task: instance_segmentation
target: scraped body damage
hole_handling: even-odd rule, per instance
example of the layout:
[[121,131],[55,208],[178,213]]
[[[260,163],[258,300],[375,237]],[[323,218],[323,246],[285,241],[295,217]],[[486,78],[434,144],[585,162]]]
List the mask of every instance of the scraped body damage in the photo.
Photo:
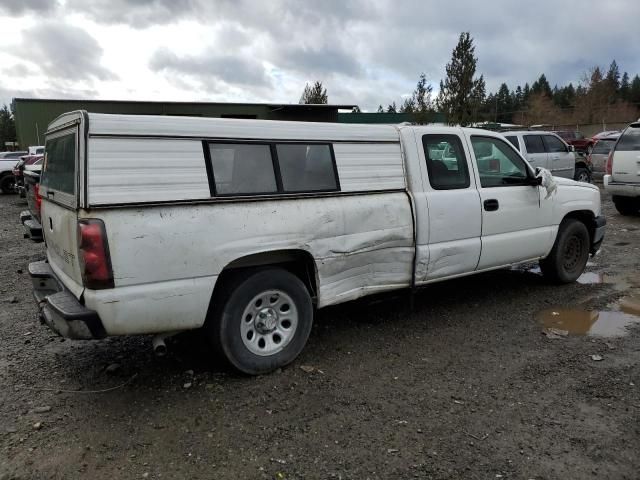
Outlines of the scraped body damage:
[[[193,205],[188,208],[179,205],[136,208],[105,209],[100,211],[108,235],[116,289],[109,291],[86,291],[85,296],[87,307],[96,310],[101,318],[114,320],[104,326],[109,334],[146,333],[197,328],[204,323],[207,309],[218,275],[231,263],[247,256],[271,251],[298,250],[308,252],[314,259],[319,288],[317,301],[319,307],[354,299],[371,292],[405,287],[411,284],[413,248],[413,223],[408,196],[403,192],[368,195],[258,201]],[[135,317],[135,324],[126,321]]]

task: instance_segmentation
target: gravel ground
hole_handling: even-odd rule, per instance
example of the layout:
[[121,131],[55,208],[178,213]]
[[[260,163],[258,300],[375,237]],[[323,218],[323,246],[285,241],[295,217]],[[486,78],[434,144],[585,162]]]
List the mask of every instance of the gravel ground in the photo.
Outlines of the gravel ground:
[[594,310],[613,310],[621,299],[635,294],[639,279],[640,217],[621,217],[603,197],[609,223],[603,251],[590,262],[589,271],[605,274],[605,283],[550,286],[537,274],[524,270],[504,270],[434,285],[419,292],[412,311],[406,294],[360,301],[320,311],[307,347],[296,363],[274,374],[256,378],[242,377],[213,363],[201,338],[195,333],[174,338],[164,359],[153,356],[148,337],[114,338],[92,342],[60,340],[37,322],[26,265],[44,256],[44,246],[23,239],[17,213],[25,207],[16,196],[0,196],[0,479],[78,478],[301,479],[499,478],[538,479],[596,478],[637,479],[640,471],[640,329],[633,326],[625,336],[610,338],[574,335],[546,337],[537,316],[541,310],[562,306]]

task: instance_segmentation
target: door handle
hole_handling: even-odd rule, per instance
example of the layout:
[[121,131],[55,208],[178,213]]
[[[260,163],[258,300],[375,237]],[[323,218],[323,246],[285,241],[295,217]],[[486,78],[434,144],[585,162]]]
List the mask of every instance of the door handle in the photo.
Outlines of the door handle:
[[495,211],[499,209],[499,203],[497,199],[488,199],[483,202],[484,208],[487,211]]

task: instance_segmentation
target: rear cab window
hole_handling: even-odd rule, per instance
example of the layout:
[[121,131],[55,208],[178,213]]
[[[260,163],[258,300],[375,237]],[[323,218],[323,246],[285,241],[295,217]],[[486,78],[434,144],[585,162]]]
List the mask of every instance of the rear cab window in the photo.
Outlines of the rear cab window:
[[427,134],[422,137],[424,153],[426,161],[429,180],[431,187],[436,190],[464,189],[470,187],[470,179],[467,161],[460,138],[458,136],[449,134]]
[[72,206],[74,206],[76,194],[77,184],[76,180],[77,176],[77,137],[76,130],[74,129],[54,134],[47,138],[45,149],[41,186],[45,191],[54,193],[54,195],[49,195],[52,200]]

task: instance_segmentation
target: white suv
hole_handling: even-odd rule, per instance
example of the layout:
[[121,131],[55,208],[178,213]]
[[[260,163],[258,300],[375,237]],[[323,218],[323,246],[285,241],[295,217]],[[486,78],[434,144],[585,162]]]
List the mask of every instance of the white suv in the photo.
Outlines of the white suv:
[[624,130],[608,157],[606,170],[607,174],[603,180],[606,191],[610,194],[618,212],[624,215],[631,215],[640,212],[640,121],[631,124]]

